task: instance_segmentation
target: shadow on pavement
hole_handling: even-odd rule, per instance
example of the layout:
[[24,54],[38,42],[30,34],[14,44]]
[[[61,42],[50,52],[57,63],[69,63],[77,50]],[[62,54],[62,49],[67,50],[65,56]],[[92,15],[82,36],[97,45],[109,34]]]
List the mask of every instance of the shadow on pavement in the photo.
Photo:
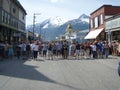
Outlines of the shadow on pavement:
[[41,73],[36,70],[37,66],[33,66],[27,65],[24,64],[25,60],[6,60],[8,61],[4,61],[0,63],[0,75],[8,76],[12,77],[21,78],[33,80],[37,80],[50,82],[54,83],[54,81],[45,76]]
[[40,72],[35,69],[36,68],[38,67],[36,66],[26,65],[23,63],[27,60],[7,60],[0,62],[0,75],[12,77],[26,79],[32,80],[43,81],[45,82],[57,84],[62,86],[76,90],[82,90],[80,89],[75,87],[65,84],[60,83],[53,80],[49,78]]

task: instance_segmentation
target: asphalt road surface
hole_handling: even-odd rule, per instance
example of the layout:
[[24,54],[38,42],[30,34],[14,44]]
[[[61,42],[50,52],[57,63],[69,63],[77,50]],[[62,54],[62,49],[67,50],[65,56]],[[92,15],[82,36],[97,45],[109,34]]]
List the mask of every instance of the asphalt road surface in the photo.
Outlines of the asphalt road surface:
[[120,58],[112,57],[111,57],[108,59],[87,60],[58,60],[58,59],[51,61],[53,60],[44,60],[40,58],[36,61],[30,59],[22,60],[16,60],[18,59],[12,60],[8,60],[0,61],[0,90],[120,90],[120,78],[117,72],[118,64],[118,63],[120,60]]

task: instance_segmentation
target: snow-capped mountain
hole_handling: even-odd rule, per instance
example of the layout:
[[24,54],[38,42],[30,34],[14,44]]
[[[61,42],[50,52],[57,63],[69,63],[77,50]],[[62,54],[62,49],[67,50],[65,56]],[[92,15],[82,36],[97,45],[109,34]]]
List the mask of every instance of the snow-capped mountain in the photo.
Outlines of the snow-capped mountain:
[[50,18],[46,20],[41,23],[43,27],[43,28],[47,28],[56,27],[61,25],[65,23],[66,22],[68,21],[64,18],[62,18],[58,16],[57,16],[53,18]]
[[84,14],[82,14],[78,19],[82,21],[88,22],[89,24],[89,16],[88,16]]
[[[54,18],[51,18],[47,19],[41,23],[40,23],[36,25],[35,26],[35,32],[41,34],[44,39],[47,40],[53,40],[58,36],[65,33],[66,28],[68,24],[71,24],[73,29],[76,30],[82,30],[89,29],[89,16],[88,16],[84,14],[81,14],[79,18],[67,21],[68,20],[58,17],[58,16]],[[32,28],[31,28],[26,29],[32,31]]]

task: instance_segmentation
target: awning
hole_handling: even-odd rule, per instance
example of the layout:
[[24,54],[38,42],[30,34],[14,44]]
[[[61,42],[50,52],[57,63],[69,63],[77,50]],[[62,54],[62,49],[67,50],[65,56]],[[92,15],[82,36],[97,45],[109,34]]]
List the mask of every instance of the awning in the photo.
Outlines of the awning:
[[89,32],[85,37],[84,39],[96,39],[97,36],[102,32],[103,28],[99,29],[97,29]]

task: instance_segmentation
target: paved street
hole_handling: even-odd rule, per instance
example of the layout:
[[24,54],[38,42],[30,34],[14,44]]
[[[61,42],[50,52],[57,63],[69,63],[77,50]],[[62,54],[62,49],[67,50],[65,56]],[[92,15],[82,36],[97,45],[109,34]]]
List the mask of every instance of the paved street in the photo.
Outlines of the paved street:
[[0,90],[120,90],[120,78],[117,73],[118,61],[120,61],[120,58],[115,57],[111,57],[108,59],[88,60],[52,60],[54,61],[48,60],[43,60],[40,58],[36,61],[30,59],[28,60],[10,60],[0,61]]

